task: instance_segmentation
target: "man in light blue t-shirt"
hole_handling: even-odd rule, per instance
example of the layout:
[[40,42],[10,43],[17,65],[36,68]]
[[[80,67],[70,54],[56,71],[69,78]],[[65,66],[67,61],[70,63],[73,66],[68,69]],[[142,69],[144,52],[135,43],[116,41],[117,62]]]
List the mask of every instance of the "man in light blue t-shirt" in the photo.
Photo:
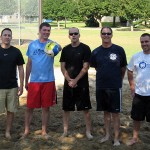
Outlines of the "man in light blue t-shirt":
[[[42,23],[39,28],[39,39],[33,41],[29,44],[27,52],[28,60],[26,67],[25,87],[28,91],[27,100],[27,107],[25,115],[25,130],[23,135],[22,138],[24,138],[28,135],[30,130],[29,129],[31,121],[34,108],[42,108],[42,130],[41,134],[46,140],[49,137],[46,130],[47,130],[47,126],[49,115],[49,108],[54,105],[56,104],[56,90],[55,85],[54,70],[53,66],[54,60],[54,56],[56,56],[61,49],[60,45],[56,43],[55,42],[56,47],[54,50],[54,47],[50,53],[54,55],[49,55],[45,52],[47,47],[51,46],[52,41],[48,39],[50,35],[51,27],[48,23]],[[29,77],[30,75],[30,81],[28,84]]]

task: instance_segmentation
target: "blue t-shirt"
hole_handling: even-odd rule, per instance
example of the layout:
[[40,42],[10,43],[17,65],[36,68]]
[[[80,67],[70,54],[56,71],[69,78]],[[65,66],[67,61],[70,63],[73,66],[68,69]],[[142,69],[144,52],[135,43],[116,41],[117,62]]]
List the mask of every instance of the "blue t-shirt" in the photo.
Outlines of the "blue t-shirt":
[[112,46],[108,48],[103,48],[105,47],[100,46],[97,48],[92,52],[90,66],[95,68],[96,70],[96,88],[106,89],[109,88],[121,88],[122,86],[122,77],[121,68],[126,66],[127,64],[126,56],[123,48],[117,45],[113,44],[112,45]]
[[54,75],[54,70],[53,65],[54,61],[54,57],[48,56],[44,51],[46,44],[51,40],[49,40],[46,42],[42,43],[38,40],[35,40],[33,41],[29,44],[28,49],[26,54],[32,61],[31,74],[30,78],[30,82],[51,82],[55,80]]

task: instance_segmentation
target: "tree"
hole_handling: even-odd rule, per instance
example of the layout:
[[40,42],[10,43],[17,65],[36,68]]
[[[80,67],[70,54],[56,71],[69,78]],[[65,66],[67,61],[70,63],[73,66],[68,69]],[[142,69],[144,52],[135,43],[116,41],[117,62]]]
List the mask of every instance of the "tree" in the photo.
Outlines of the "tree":
[[[148,0],[119,0],[120,4],[118,8],[120,10],[118,14],[123,17],[126,18],[129,23],[131,27],[131,31],[133,31],[133,21],[139,19],[143,17],[145,18],[148,18],[148,15],[150,18],[149,13],[149,7],[146,6],[149,5],[150,1]],[[144,16],[145,14],[145,17]]]
[[47,19],[53,19],[57,21],[58,27],[59,28],[60,28],[59,21],[63,19],[66,19],[68,16],[69,8],[70,8],[69,4],[70,6],[70,1],[68,0],[43,0],[42,9],[43,17]]
[[31,18],[36,17],[34,16],[38,16],[38,0],[31,0],[33,1],[29,0],[21,0],[21,15],[24,19],[27,18],[29,19],[29,22],[31,22]]
[[150,7],[150,0],[144,0],[144,2],[140,5],[144,5],[143,8],[145,8],[141,10],[141,13],[142,15],[140,19],[145,22],[145,26],[147,26],[147,21],[149,21],[149,23],[150,23],[149,19],[150,21],[150,9],[149,11]]
[[17,8],[17,0],[11,0],[3,1],[5,0],[0,0],[0,15],[11,15],[15,13],[17,13],[18,9]]
[[95,19],[99,24],[100,29],[102,27],[102,23],[101,21],[104,16],[106,16],[110,15],[111,12],[108,6],[109,6],[109,1],[107,0],[80,0],[79,4],[80,10],[82,14],[85,18],[89,18],[87,17],[93,15]]

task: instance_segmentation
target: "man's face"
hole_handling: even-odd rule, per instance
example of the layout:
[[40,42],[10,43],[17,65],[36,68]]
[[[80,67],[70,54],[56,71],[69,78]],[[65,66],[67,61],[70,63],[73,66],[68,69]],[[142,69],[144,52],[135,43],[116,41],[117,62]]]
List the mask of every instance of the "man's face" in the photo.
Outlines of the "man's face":
[[79,30],[76,28],[71,28],[69,31],[69,39],[72,40],[70,41],[74,43],[79,41],[80,33],[79,35]]
[[3,44],[10,45],[11,39],[12,39],[12,35],[11,31],[8,30],[4,30],[1,36],[2,45]]
[[110,29],[108,28],[104,28],[102,31],[101,36],[103,44],[104,43],[111,43],[112,34]]
[[141,46],[145,54],[146,53],[150,53],[150,37],[149,36],[145,36],[140,38]]
[[51,29],[52,28],[44,26],[40,29],[39,34],[40,32],[40,38],[46,40],[49,38]]

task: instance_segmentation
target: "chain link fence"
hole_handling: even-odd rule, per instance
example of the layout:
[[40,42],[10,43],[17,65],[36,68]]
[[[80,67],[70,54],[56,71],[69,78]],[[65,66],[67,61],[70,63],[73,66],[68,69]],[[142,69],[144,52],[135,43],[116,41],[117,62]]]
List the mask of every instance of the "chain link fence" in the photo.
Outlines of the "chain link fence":
[[39,17],[39,0],[11,0],[3,1],[5,0],[0,0],[0,31],[2,31],[2,29],[7,28],[7,27],[11,29],[13,33],[13,36],[12,45],[21,45],[34,39],[38,37],[38,33]]

